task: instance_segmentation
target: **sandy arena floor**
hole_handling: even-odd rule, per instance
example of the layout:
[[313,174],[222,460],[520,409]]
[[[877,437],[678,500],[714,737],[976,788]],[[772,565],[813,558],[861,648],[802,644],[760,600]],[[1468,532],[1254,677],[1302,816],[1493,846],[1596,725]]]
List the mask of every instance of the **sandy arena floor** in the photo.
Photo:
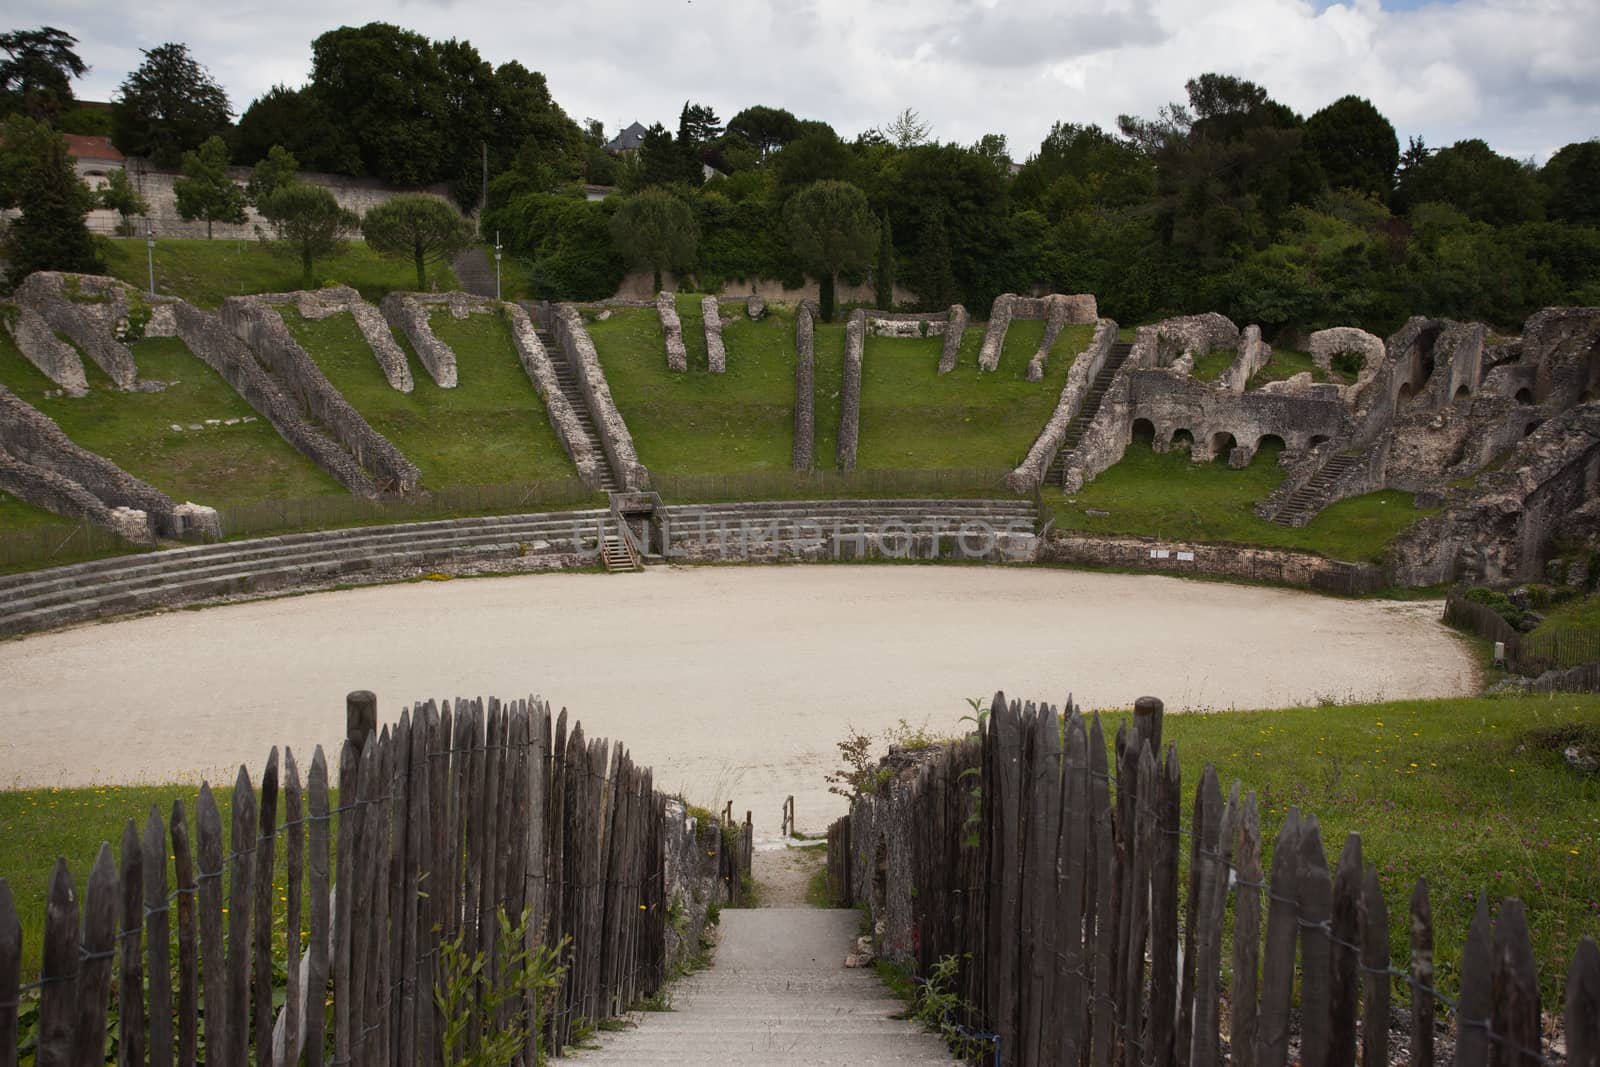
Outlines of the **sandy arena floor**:
[[844,809],[822,780],[848,727],[879,733],[899,720],[953,732],[970,696],[1009,695],[1060,702],[1070,691],[1085,709],[1128,706],[1143,693],[1160,696],[1171,709],[1215,709],[1462,694],[1472,691],[1475,670],[1465,648],[1439,624],[1435,602],[1346,601],[1281,590],[1146,577],[1024,568],[811,566],[660,569],[634,576],[549,575],[386,586],[163,614],[0,643],[0,788],[229,778],[242,760],[257,774],[271,744],[291,744],[305,767],[313,745],[323,744],[336,764],[348,689],[376,690],[382,722],[397,719],[403,704],[432,697],[541,695],[576,714],[589,734],[624,740],[638,763],[655,766],[658,785],[712,807],[731,797],[740,812],[752,808],[760,836],[776,834],[783,797],[794,794],[800,829],[818,832]]

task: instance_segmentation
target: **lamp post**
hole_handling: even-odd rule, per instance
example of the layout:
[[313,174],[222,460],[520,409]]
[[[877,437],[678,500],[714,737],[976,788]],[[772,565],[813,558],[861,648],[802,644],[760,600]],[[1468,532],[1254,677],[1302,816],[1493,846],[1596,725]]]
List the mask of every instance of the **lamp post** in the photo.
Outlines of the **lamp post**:
[[496,300],[501,301],[501,270],[502,248],[500,240],[500,234],[497,229],[496,236],[495,254],[496,274]]
[[153,233],[153,226],[147,216],[146,220],[147,230],[146,240],[147,248],[147,259],[149,275],[149,295],[153,298],[155,294],[154,283],[153,256],[155,241]]

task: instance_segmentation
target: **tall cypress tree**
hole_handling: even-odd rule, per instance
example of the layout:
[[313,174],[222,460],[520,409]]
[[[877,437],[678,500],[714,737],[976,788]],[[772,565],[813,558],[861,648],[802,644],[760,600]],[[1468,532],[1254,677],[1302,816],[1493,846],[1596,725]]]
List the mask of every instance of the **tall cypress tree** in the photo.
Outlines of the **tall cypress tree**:
[[882,215],[880,230],[880,240],[876,268],[876,302],[879,309],[892,310],[894,301],[895,267],[894,250],[889,213],[885,210]]
[[931,213],[921,232],[914,285],[924,305],[935,309],[948,306],[955,301],[956,284],[953,272],[951,248],[942,211]]

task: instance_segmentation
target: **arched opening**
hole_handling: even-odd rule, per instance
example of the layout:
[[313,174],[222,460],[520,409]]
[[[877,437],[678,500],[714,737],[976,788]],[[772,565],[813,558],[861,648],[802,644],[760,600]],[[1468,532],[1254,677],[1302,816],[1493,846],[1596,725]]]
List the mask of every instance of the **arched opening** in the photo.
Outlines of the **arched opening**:
[[1527,424],[1524,429],[1524,438],[1529,437],[1543,424],[1543,420],[1535,420]]
[[1462,384],[1456,391],[1452,399],[1454,401],[1459,401],[1465,399],[1470,399],[1471,394],[1467,384]]
[[1256,445],[1256,455],[1263,456],[1270,462],[1276,463],[1279,457],[1287,446],[1283,438],[1275,434],[1262,435]]
[[1146,447],[1153,447],[1155,436],[1155,426],[1151,420],[1143,418],[1134,419],[1131,429],[1131,438],[1133,443]]
[[1187,452],[1192,451],[1194,440],[1192,433],[1186,429],[1179,429],[1174,432],[1171,443],[1171,449],[1175,451],[1181,450]]
[[1308,448],[1315,448],[1324,443],[1329,439],[1327,435],[1313,435],[1308,442]]
[[1401,386],[1397,396],[1397,403],[1402,404],[1407,402],[1415,395],[1415,390],[1411,382],[1408,381]]
[[1225,432],[1219,432],[1211,436],[1211,446],[1214,462],[1227,462],[1230,454],[1237,444],[1236,440],[1233,434]]
[[1580,403],[1588,403],[1594,401],[1597,396],[1596,392],[1592,389],[1586,389],[1580,396]]
[[[1534,396],[1531,389],[1524,387],[1517,391],[1514,398],[1517,403],[1523,405],[1532,405],[1534,402]],[[1591,397],[1586,391],[1583,399],[1586,401]]]

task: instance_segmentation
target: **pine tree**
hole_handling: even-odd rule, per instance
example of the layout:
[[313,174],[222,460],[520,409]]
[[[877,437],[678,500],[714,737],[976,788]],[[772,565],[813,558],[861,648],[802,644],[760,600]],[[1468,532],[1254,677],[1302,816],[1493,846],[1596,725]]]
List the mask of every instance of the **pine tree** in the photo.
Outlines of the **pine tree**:
[[876,302],[879,309],[892,310],[894,305],[895,265],[895,256],[889,215],[886,209],[882,215],[880,231],[880,241],[876,269]]
[[16,284],[35,270],[95,272],[100,267],[95,246],[83,220],[96,203],[94,195],[78,176],[64,138],[42,124],[18,114],[6,122],[0,142],[0,207],[19,207],[22,214],[7,229],[3,246],[11,283]]
[[914,285],[924,305],[930,308],[947,307],[955,301],[956,284],[953,273],[951,248],[942,212],[934,212],[928,219],[920,236],[917,267]]

